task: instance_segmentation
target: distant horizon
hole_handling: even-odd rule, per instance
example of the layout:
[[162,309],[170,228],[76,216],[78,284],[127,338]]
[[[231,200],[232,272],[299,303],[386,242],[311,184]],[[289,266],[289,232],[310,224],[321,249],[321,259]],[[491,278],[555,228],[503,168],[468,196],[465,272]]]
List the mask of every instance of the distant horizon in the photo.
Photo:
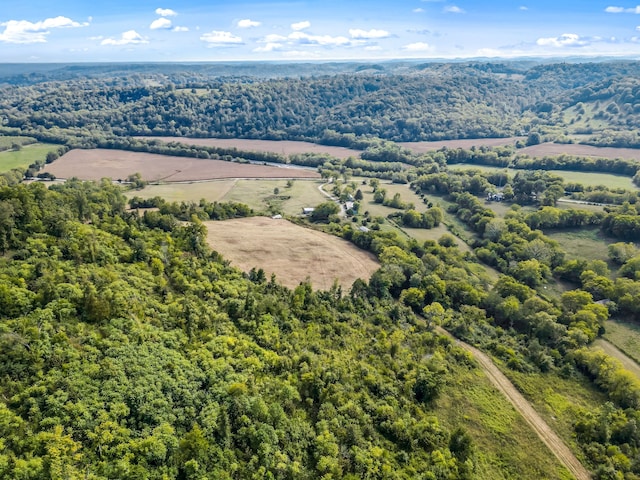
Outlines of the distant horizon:
[[473,59],[503,59],[573,57],[640,57],[640,7],[622,2],[593,2],[537,0],[514,3],[503,0],[400,0],[394,1],[285,0],[277,1],[243,0],[222,0],[214,6],[204,0],[186,0],[172,4],[114,0],[108,4],[64,0],[44,4],[30,0],[5,4],[0,14],[0,63],[159,63],[364,61],[416,60],[421,61],[463,61]]

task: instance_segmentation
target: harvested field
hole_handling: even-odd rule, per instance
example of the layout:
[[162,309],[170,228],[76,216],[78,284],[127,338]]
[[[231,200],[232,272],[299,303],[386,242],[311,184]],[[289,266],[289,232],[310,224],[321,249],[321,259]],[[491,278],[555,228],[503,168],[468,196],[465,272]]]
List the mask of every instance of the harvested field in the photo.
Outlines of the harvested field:
[[532,157],[555,156],[563,154],[571,155],[614,159],[618,158],[625,159],[640,160],[640,149],[590,146],[591,145],[570,144],[542,143],[541,144],[523,148],[517,151],[519,153],[526,154]]
[[180,182],[228,178],[320,178],[319,174],[313,170],[286,166],[268,166],[172,156],[116,150],[102,149],[81,150],[77,149],[70,151],[54,162],[46,166],[44,171],[49,172],[60,178],[76,177],[83,180],[98,180],[104,177],[115,179],[125,179],[128,175],[139,172],[144,180],[153,181]]
[[494,138],[472,139],[446,140],[441,141],[419,142],[400,142],[399,145],[410,150],[415,153],[423,153],[440,149],[444,147],[451,148],[451,149],[458,148],[469,149],[473,146],[479,147],[482,146],[493,147],[509,145],[514,145],[516,141],[525,139],[525,137],[510,137],[506,138]]
[[147,137],[142,138],[149,140],[159,140],[165,142],[177,142],[190,145],[225,148],[234,148],[244,151],[255,151],[275,153],[286,155],[305,153],[324,153],[338,158],[345,159],[349,157],[359,157],[362,152],[358,150],[342,147],[328,146],[299,141],[287,141],[240,139],[195,138],[181,137]]
[[309,277],[315,289],[329,289],[336,278],[345,289],[349,288],[355,279],[360,278],[367,280],[379,266],[373,255],[358,248],[346,241],[327,234],[299,226],[282,219],[276,220],[266,217],[253,217],[232,220],[204,222],[208,231],[207,238],[209,245],[242,270],[247,271],[254,267],[264,269],[268,279],[272,272],[283,285],[293,288]]

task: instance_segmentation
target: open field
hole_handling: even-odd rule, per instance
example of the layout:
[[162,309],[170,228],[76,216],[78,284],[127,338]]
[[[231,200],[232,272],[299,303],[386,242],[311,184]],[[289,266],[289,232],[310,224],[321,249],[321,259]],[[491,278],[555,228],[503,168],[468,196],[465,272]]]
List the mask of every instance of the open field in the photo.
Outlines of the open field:
[[563,154],[578,156],[583,156],[605,158],[613,159],[617,158],[626,159],[640,160],[640,149],[590,146],[591,145],[573,144],[541,143],[542,144],[526,147],[518,150],[518,153],[529,155],[531,157],[556,156]]
[[604,236],[601,232],[598,227],[587,227],[572,230],[552,231],[546,231],[545,235],[559,243],[562,250],[566,252],[566,258],[571,259],[598,260],[609,262],[607,247],[611,243],[617,242],[618,240]]
[[159,140],[163,142],[177,142],[190,145],[225,148],[235,148],[242,151],[255,151],[275,153],[286,155],[305,153],[325,153],[337,158],[345,159],[349,157],[359,157],[362,152],[358,150],[340,147],[321,145],[308,142],[296,141],[259,140],[249,139],[228,139],[206,138],[170,137],[154,137],[146,136],[141,138],[149,140]]
[[599,348],[605,352],[605,353],[621,362],[623,368],[634,374],[640,380],[640,365],[610,342],[604,339],[599,338],[594,341],[592,345],[593,348]]
[[242,270],[247,272],[252,268],[262,268],[269,278],[272,272],[283,285],[293,288],[308,277],[315,289],[329,289],[336,279],[347,290],[358,277],[367,281],[379,265],[372,254],[359,249],[347,241],[318,231],[302,227],[281,219],[275,220],[268,217],[252,217],[215,222],[205,222],[208,231],[207,238],[209,245]]
[[192,183],[167,183],[148,185],[139,190],[129,190],[125,191],[125,195],[129,198],[135,197],[148,198],[152,198],[158,196],[169,202],[199,202],[200,198],[212,202],[219,201],[233,188],[237,181],[236,179],[221,179],[219,180],[203,181]]
[[[546,170],[561,177],[567,182],[573,182],[582,184],[586,186],[590,186],[604,185],[611,188],[623,188],[633,190],[638,188],[632,181],[631,177],[593,172],[585,172],[562,170]],[[496,171],[506,171],[511,177],[520,172],[526,172],[527,170],[489,166],[459,163],[450,165],[447,167],[452,170],[466,170],[473,169],[485,172]]]
[[25,168],[37,160],[45,160],[47,153],[56,149],[60,146],[58,145],[43,143],[38,143],[34,144],[26,145],[19,150],[9,150],[0,152],[0,173],[8,171],[14,168]]
[[118,150],[99,149],[83,150],[76,149],[70,151],[51,164],[47,165],[43,171],[51,173],[60,178],[78,177],[83,180],[97,180],[104,177],[115,179],[125,179],[128,175],[139,172],[144,180],[173,182],[231,178],[320,178],[319,174],[313,170],[284,166],[280,167],[238,163],[215,160],[198,159]]
[[606,332],[604,338],[631,359],[640,365],[640,325],[634,322],[617,319],[607,321],[605,325]]
[[514,145],[517,140],[523,140],[527,137],[508,137],[506,138],[493,138],[471,139],[447,140],[439,141],[417,142],[398,142],[399,145],[410,150],[415,153],[423,153],[440,149],[444,147],[452,149],[458,148],[469,149],[473,146],[479,147],[482,146],[493,147],[509,145]]

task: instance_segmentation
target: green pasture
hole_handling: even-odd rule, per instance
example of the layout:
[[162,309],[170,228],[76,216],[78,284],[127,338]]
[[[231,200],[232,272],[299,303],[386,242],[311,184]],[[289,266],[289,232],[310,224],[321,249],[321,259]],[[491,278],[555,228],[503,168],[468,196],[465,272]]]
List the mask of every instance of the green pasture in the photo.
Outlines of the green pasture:
[[[548,172],[559,176],[563,178],[565,182],[578,183],[587,186],[596,186],[603,185],[612,188],[622,188],[632,190],[638,189],[632,182],[631,177],[595,172],[587,172],[563,170],[548,170]],[[526,172],[527,170],[468,164],[461,163],[449,165],[448,168],[452,170],[479,170],[483,172],[505,171],[512,177],[519,172]]]
[[[45,160],[47,153],[56,149],[60,146],[58,145],[43,143],[38,143],[21,146],[23,147],[19,150],[10,150],[0,151],[0,173],[8,171],[15,168],[26,168],[37,160]],[[7,138],[17,138],[15,137],[0,137],[0,141],[6,141]],[[27,137],[19,137],[23,138]]]

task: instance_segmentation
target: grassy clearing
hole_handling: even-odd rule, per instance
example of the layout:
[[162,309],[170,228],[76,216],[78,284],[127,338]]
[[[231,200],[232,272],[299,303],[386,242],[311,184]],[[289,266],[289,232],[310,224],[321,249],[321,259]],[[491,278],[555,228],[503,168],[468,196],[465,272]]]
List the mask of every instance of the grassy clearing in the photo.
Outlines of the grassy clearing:
[[[565,251],[568,259],[602,260],[609,263],[609,259],[607,253],[607,247],[610,243],[614,243],[618,240],[604,236],[597,227],[583,228],[575,230],[559,231],[549,231],[544,233],[552,239],[558,241],[563,251]],[[611,264],[609,268],[615,268]]]
[[450,378],[455,378],[455,382],[448,383],[436,403],[439,418],[442,424],[452,430],[460,426],[464,427],[474,441],[476,452],[474,478],[483,480],[532,478],[539,479],[568,479],[572,478],[542,443],[525,421],[515,410],[502,394],[498,392],[480,370],[476,369],[471,370],[462,366],[452,366]]
[[0,136],[0,149],[4,150],[11,148],[15,144],[23,146],[36,143],[38,142],[35,138],[26,136],[12,136],[6,135],[8,136]]
[[605,326],[606,331],[604,338],[611,343],[635,362],[640,363],[640,325],[635,323],[621,320],[609,320]]
[[151,198],[157,196],[161,197],[170,202],[176,201],[177,202],[198,202],[201,198],[212,202],[221,200],[235,184],[236,180],[230,179],[223,179],[204,182],[199,182],[187,184],[170,184],[148,185],[142,190],[134,190],[125,192],[125,195],[130,198],[136,196],[144,198]]
[[[37,143],[35,144],[25,145],[19,150],[10,150],[0,152],[0,172],[5,172],[15,168],[26,168],[31,164],[37,160],[44,160],[48,152],[55,150],[60,146],[58,145],[43,143]],[[14,138],[16,137],[0,137],[0,139]]]
[[[622,188],[636,191],[637,187],[632,182],[630,177],[592,172],[587,172],[560,170],[548,170],[548,172],[559,176],[563,178],[565,182],[579,183],[588,186],[593,186],[604,185],[610,188]],[[472,169],[479,170],[483,172],[505,171],[512,177],[519,172],[525,172],[525,170],[480,165],[464,164],[454,164],[447,167],[452,170],[468,170]]]
[[[294,180],[292,187],[287,187],[287,180],[238,180],[232,189],[227,192],[221,200],[226,201],[232,201],[244,203],[259,211],[280,212],[287,215],[299,215],[304,207],[313,207],[328,200],[317,188],[324,182],[312,180]],[[280,191],[276,195],[274,192],[276,188]]]
[[517,372],[506,368],[501,362],[493,360],[518,389],[532,404],[537,412],[547,423],[564,441],[579,459],[583,458],[580,450],[574,440],[573,424],[581,417],[582,410],[595,411],[601,405],[607,401],[606,395],[601,392],[585,377],[578,375],[574,378],[565,378],[555,373],[525,373]]

